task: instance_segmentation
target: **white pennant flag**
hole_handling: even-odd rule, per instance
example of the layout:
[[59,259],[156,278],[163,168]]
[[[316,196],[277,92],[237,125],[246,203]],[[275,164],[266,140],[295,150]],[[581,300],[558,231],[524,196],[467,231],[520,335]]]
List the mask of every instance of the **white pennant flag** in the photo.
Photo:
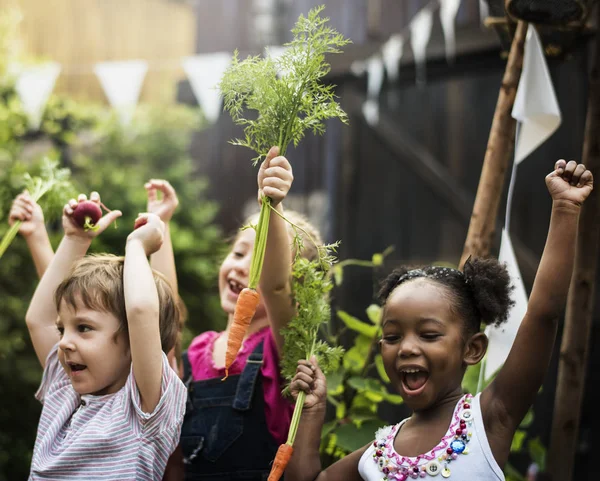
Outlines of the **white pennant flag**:
[[15,86],[16,91],[21,101],[24,110],[28,118],[29,125],[32,130],[38,130],[41,124],[43,113],[49,97],[52,92],[61,69],[61,65],[53,61],[41,64],[23,68],[18,75]]
[[461,0],[441,0],[440,9],[440,18],[445,40],[446,57],[449,62],[453,62],[455,58],[456,52],[455,25],[455,20],[460,6]]
[[555,132],[561,122],[561,114],[540,40],[535,27],[530,24],[528,28],[524,52],[523,68],[512,113],[513,117],[521,124],[516,141],[515,163],[519,164],[534,150]]
[[486,1],[487,0],[479,0],[480,21],[482,25],[484,25],[486,19],[489,15],[489,7]]
[[103,62],[99,63],[94,66],[94,71],[100,82],[111,106],[116,110],[122,125],[126,126],[130,124],[134,114],[139,98],[143,82],[149,66],[145,60],[129,60],[127,61],[119,61]]
[[367,66],[368,79],[367,82],[367,94],[368,98],[375,99],[379,96],[383,82],[384,74],[384,67],[383,62],[380,56],[375,55],[368,59]]
[[425,80],[426,49],[430,39],[433,23],[433,11],[429,8],[424,8],[420,11],[419,11],[411,21],[410,26],[411,37],[410,39],[416,66],[417,74],[417,82],[422,84]]
[[400,62],[403,52],[404,40],[401,34],[397,34],[390,37],[387,42],[383,45],[382,50],[383,62],[384,62],[388,77],[390,81],[394,82],[398,79]]
[[485,369],[484,378],[487,380],[502,366],[509,354],[521,322],[527,310],[528,298],[513,249],[509,234],[503,228],[499,259],[499,261],[505,263],[512,282],[515,288],[512,292],[511,298],[515,301],[515,305],[510,310],[507,322],[498,327],[493,327],[489,326],[486,330],[489,342],[485,364]]
[[183,67],[187,75],[196,98],[203,111],[205,116],[211,123],[215,123],[219,118],[221,111],[221,95],[217,86],[224,72],[229,66],[231,62],[231,56],[229,53],[219,52],[210,54],[187,57],[182,60]]

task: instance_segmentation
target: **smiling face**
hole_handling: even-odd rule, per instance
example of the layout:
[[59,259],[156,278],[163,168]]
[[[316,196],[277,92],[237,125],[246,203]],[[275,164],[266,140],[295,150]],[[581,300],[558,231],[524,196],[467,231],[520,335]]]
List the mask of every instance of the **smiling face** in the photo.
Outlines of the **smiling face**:
[[[448,289],[430,280],[418,278],[401,284],[388,297],[383,313],[381,351],[385,369],[392,382],[408,406],[415,411],[427,409],[446,397],[460,392],[462,379],[466,365],[479,362],[478,353],[473,352],[472,340],[465,342],[465,333],[463,323],[453,310],[450,300],[451,293]],[[482,336],[476,335],[475,340]]]
[[131,359],[128,339],[126,331],[119,331],[119,320],[112,314],[87,308],[78,299],[73,306],[63,300],[60,305],[57,327],[60,335],[58,358],[70,379],[75,391],[81,395],[86,394],[101,395],[114,393],[124,386],[130,371]]
[[[235,240],[231,250],[221,265],[219,273],[219,289],[221,304],[224,311],[229,314],[233,314],[240,291],[248,286],[252,252],[254,246],[256,234],[254,229],[247,229],[240,232]],[[254,318],[260,318],[266,315],[264,306],[261,300],[258,307]]]

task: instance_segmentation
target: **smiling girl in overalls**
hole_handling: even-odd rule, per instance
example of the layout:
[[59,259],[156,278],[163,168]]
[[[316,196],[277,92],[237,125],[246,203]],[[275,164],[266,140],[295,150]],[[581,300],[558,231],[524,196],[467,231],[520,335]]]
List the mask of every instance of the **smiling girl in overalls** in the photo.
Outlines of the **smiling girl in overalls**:
[[[234,242],[231,251],[222,263],[219,274],[219,289],[222,308],[228,313],[228,328],[223,332],[206,332],[196,337],[183,355],[184,381],[188,389],[188,400],[181,438],[181,446],[186,480],[266,480],[278,445],[285,442],[294,406],[280,394],[285,382],[280,374],[279,365],[283,344],[280,332],[294,315],[290,284],[293,230],[277,214],[271,213],[266,251],[260,285],[261,302],[251,323],[241,349],[225,380],[225,358],[228,330],[231,325],[238,294],[247,286],[255,234],[253,229],[241,230]],[[286,158],[278,155],[278,149],[273,147],[260,169],[258,175],[259,199],[261,193],[271,198],[271,204],[282,213],[281,202],[287,194],[293,181],[292,169]],[[286,212],[285,216],[308,232],[319,243],[319,236],[315,229],[297,214]],[[317,249],[306,238],[302,254],[309,258],[317,257]]]

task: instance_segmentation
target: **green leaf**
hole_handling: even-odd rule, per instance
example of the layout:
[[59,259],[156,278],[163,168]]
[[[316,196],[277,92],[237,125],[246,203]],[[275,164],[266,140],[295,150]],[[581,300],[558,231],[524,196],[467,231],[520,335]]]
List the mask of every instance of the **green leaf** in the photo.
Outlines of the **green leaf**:
[[534,419],[534,415],[533,408],[530,408],[521,422],[519,426],[520,428],[525,429],[529,427],[532,423]]
[[374,338],[377,333],[378,327],[369,325],[352,316],[344,311],[338,310],[337,313],[338,317],[342,320],[347,327],[352,330],[370,338]]
[[386,401],[391,404],[398,405],[403,403],[403,399],[401,396],[388,393],[385,397],[385,401]]
[[512,440],[510,451],[513,452],[517,452],[521,451],[524,440],[526,436],[526,432],[522,430],[516,430]]
[[375,304],[371,304],[366,310],[367,315],[370,321],[374,324],[378,326],[380,325],[381,321],[381,315],[382,311],[381,307]]
[[529,441],[528,444],[529,453],[532,460],[537,464],[540,469],[540,471],[544,471],[546,467],[546,449],[537,436],[535,439]]
[[353,423],[345,424],[336,429],[335,433],[337,437],[337,445],[344,450],[351,452],[356,451],[367,444],[371,443],[374,438],[376,431],[386,424],[380,420],[373,420],[371,421],[366,421],[359,427]]
[[335,430],[335,429],[338,425],[338,421],[337,420],[333,420],[324,424],[322,428],[321,434],[321,438],[323,439]]
[[506,481],[526,481],[525,477],[519,473],[515,467],[508,463],[507,462],[504,469],[504,473],[506,477]]
[[336,396],[340,395],[344,392],[344,388],[343,379],[345,374],[343,370],[341,370],[334,372],[330,373],[326,376],[327,382],[327,390],[328,394],[332,396]]
[[338,264],[332,268],[335,282],[338,286],[342,284],[343,280],[343,268]]
[[375,357],[375,366],[377,371],[383,382],[387,383],[391,382],[384,368],[382,356],[378,353]]
[[364,368],[366,358],[362,352],[360,348],[355,346],[350,349],[344,354],[343,359],[343,366],[345,370],[349,372],[356,373],[361,372]]
[[384,256],[380,253],[374,253],[372,257],[372,262],[374,266],[381,266],[383,263]]

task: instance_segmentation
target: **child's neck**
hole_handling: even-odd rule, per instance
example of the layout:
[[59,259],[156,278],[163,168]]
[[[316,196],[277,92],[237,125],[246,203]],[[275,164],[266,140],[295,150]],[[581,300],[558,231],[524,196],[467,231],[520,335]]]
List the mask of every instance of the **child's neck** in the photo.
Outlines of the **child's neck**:
[[464,394],[460,386],[455,390],[448,394],[441,399],[437,401],[431,406],[423,410],[414,411],[410,419],[411,424],[414,424],[443,422],[453,415],[453,413],[459,400]]

